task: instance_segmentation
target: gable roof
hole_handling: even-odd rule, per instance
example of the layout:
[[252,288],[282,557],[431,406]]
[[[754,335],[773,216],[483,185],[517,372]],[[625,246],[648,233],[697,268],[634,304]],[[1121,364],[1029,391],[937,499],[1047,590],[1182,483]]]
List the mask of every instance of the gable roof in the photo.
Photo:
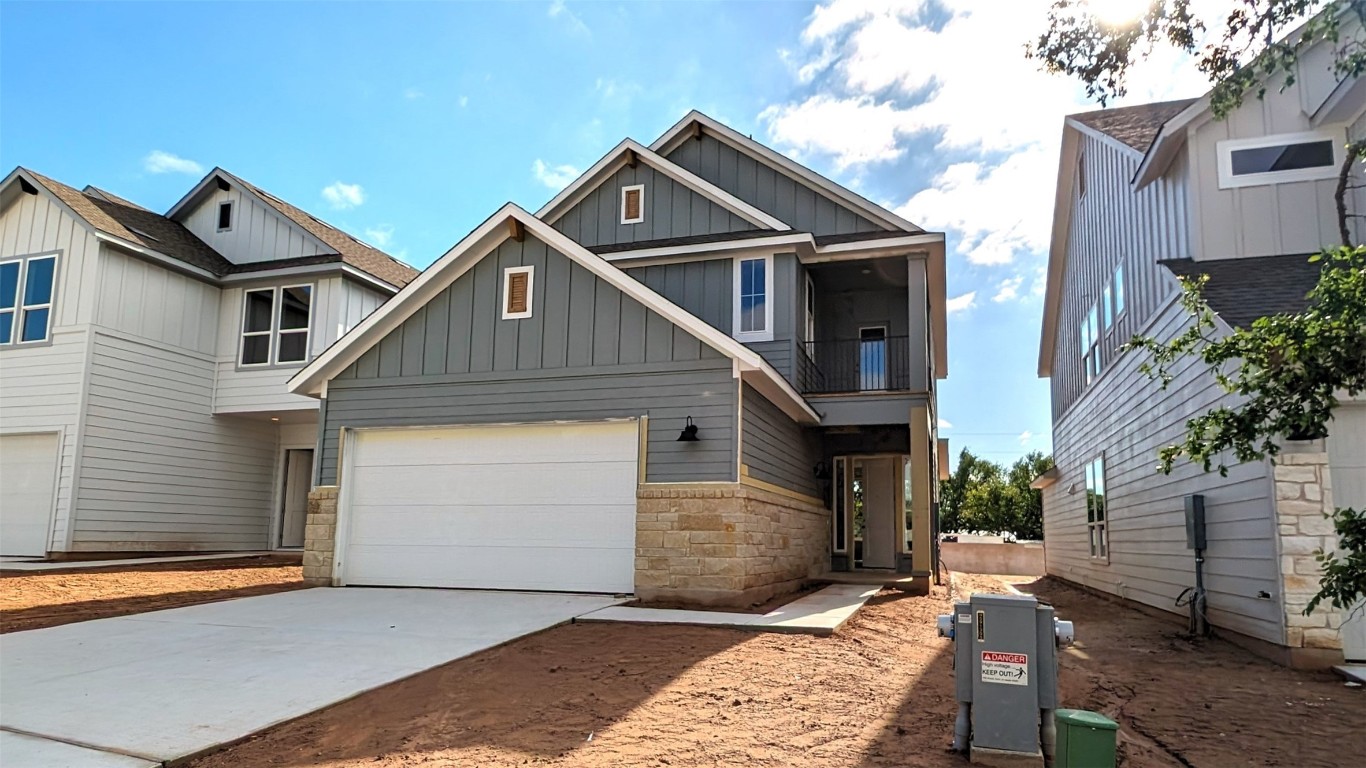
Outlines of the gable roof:
[[215,276],[226,274],[233,265],[180,224],[141,207],[85,193],[25,168],[17,168],[5,184],[17,175],[48,192],[76,216],[97,231],[138,249],[144,249],[191,266]]
[[[237,185],[259,201],[302,229],[324,246],[333,250],[340,262],[355,268],[398,288],[403,287],[418,275],[419,271],[412,267],[283,200],[255,185],[220,168],[215,168],[167,212],[166,218],[177,219],[198,201],[218,180]],[[285,266],[289,260],[278,260],[275,266]]]
[[517,226],[622,292],[731,359],[740,377],[799,422],[818,423],[820,418],[788,382],[757,353],[688,312],[583,247],[539,218],[510,202],[485,221],[390,299],[291,378],[287,385],[291,393],[325,397],[328,382],[454,282],[508,238]]
[[634,157],[648,166],[762,229],[783,231],[791,229],[787,224],[672,162],[628,137],[620,143],[535,213],[541,219],[552,224],[570,210],[580,200]]
[[1166,122],[1183,111],[1198,100],[1191,98],[1100,110],[1070,115],[1069,119],[1116,139],[1125,145],[1141,153],[1145,153]]
[[1248,327],[1258,318],[1282,313],[1291,314],[1301,312],[1309,306],[1308,294],[1317,286],[1323,265],[1309,262],[1309,255],[1276,255],[1272,256],[1198,261],[1190,259],[1162,260],[1160,264],[1178,277],[1194,278],[1204,274],[1209,276],[1202,295],[1212,310],[1232,327]]
[[650,145],[650,149],[661,154],[667,154],[675,147],[698,131],[705,132],[739,151],[800,182],[845,203],[875,222],[894,230],[909,232],[922,232],[920,227],[783,155],[694,109]]

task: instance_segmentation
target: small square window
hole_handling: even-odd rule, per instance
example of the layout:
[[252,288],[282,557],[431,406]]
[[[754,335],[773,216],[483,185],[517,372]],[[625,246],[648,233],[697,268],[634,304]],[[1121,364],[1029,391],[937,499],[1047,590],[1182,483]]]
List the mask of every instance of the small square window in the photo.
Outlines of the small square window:
[[229,201],[219,203],[218,210],[217,231],[229,231],[232,227],[233,202]]
[[633,185],[622,188],[621,211],[621,224],[627,224],[640,223],[644,221],[644,185]]
[[532,317],[533,284],[534,268],[526,265],[525,267],[509,267],[504,270],[503,299],[502,319],[520,319]]

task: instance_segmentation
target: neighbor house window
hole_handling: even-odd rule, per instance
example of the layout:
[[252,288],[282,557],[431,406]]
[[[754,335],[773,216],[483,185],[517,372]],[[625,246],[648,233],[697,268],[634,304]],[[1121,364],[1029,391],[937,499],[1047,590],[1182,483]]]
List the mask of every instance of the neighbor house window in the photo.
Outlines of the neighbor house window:
[[251,289],[244,291],[244,304],[240,364],[244,366],[302,363],[308,359],[312,285],[291,286]]
[[0,262],[0,344],[19,344],[47,341],[50,337],[57,255],[53,254]]
[[510,267],[504,270],[502,319],[517,319],[528,318],[532,316],[532,296],[534,271],[532,266]]
[[1117,319],[1122,315],[1125,309],[1125,283],[1124,266],[1121,262],[1116,268],[1113,274],[1111,295],[1113,304],[1113,315]]
[[217,231],[229,231],[232,227],[233,202],[229,201],[219,203],[218,212]]
[[735,272],[736,291],[734,305],[734,338],[743,341],[772,341],[773,309],[770,298],[772,294],[772,256],[736,259]]
[[1217,143],[1219,184],[1222,189],[1297,181],[1334,178],[1342,160],[1341,152],[1346,140],[1342,129],[1335,129],[1245,139],[1227,140]]
[[1105,465],[1103,455],[1086,465],[1085,474],[1088,536],[1090,557],[1100,559],[1108,559],[1109,554],[1107,524]]
[[644,221],[644,185],[624,186],[621,191],[621,224],[627,224],[640,223]]

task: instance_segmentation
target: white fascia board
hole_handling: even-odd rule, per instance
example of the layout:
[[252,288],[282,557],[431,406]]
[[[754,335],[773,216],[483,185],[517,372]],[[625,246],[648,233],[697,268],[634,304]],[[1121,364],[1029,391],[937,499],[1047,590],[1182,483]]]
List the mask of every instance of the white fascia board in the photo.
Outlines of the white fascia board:
[[1050,377],[1052,372],[1053,354],[1056,340],[1071,215],[1074,201],[1073,182],[1077,168],[1077,156],[1080,149],[1080,134],[1065,122],[1063,130],[1058,173],[1055,188],[1055,199],[1049,251],[1037,370],[1037,375],[1042,378]]
[[810,256],[802,259],[803,263],[810,264],[867,259],[881,256],[904,255],[912,251],[929,252],[936,246],[942,247],[945,241],[945,233],[931,232],[923,232],[892,237],[815,246]]
[[1210,118],[1210,106],[1209,97],[1205,96],[1193,103],[1164,124],[1148,149],[1138,167],[1131,182],[1134,191],[1140,190],[1164,174],[1183,146],[1189,129]]
[[699,123],[717,139],[795,179],[811,184],[861,211],[870,218],[894,229],[915,232],[921,231],[920,227],[775,151],[694,110],[677,123],[651,145],[650,149],[663,155],[678,144],[680,137],[686,140],[691,135],[688,129],[694,121]]
[[193,204],[210,183],[220,175],[228,175],[220,168],[216,167],[211,170],[190,190],[167,211],[164,218],[174,219],[185,209]]
[[381,291],[392,295],[398,291],[398,287],[377,278],[362,270],[340,261],[318,264],[270,269],[265,269],[225,275],[219,281],[225,285],[230,285],[253,282],[260,280],[274,280],[298,276],[314,277],[331,274],[341,274]]
[[[215,284],[220,283],[220,278],[213,273],[162,253],[91,227],[91,231],[97,239],[136,254],[174,271],[186,273]],[[80,221],[85,220],[77,216]]]
[[1110,135],[1096,129],[1069,116],[1065,118],[1066,126],[1090,137],[1122,153],[1127,154],[1141,160],[1144,153]]
[[666,159],[628,137],[535,213],[537,217],[552,224],[596,187],[596,182],[616,171],[626,162],[626,155],[633,151],[639,161],[755,225],[759,227],[779,231],[791,230],[790,226],[773,216],[727,192]]

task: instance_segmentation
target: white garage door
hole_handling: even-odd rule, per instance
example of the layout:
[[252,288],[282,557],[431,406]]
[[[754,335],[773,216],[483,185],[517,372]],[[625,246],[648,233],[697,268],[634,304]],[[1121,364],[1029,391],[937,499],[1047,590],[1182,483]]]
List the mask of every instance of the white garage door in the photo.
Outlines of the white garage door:
[[[1360,510],[1366,508],[1366,404],[1342,404],[1335,412],[1328,443],[1333,490],[1333,502],[1336,507],[1349,507]],[[1354,617],[1341,627],[1345,658],[1366,661],[1366,614],[1359,605]]]
[[339,524],[345,527],[340,572],[346,584],[633,593],[638,439],[636,422],[610,423],[361,431],[344,468],[347,500]]
[[57,433],[0,436],[0,555],[45,556],[48,547],[51,516],[54,504],[55,485],[59,454]]

